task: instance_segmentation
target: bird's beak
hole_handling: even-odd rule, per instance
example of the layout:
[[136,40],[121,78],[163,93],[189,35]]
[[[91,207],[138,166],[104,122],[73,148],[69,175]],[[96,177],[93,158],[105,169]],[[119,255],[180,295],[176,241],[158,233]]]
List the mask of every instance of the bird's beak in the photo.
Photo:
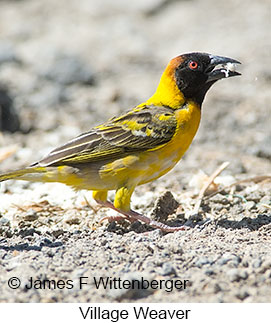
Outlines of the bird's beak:
[[205,72],[208,76],[207,83],[209,82],[213,82],[223,78],[227,78],[229,77],[241,75],[240,73],[235,70],[236,66],[236,64],[241,64],[240,62],[234,59],[226,57],[219,56],[209,55],[210,59],[210,63],[205,71]]

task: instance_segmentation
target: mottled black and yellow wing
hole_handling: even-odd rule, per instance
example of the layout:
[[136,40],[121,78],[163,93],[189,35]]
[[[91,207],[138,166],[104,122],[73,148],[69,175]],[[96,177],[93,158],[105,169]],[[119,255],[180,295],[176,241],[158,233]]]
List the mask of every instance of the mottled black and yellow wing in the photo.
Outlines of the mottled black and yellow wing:
[[47,156],[35,165],[45,166],[68,165],[73,165],[83,163],[90,163],[103,160],[111,160],[127,156],[128,154],[155,149],[165,144],[170,141],[176,131],[177,123],[174,113],[170,108],[164,107],[144,106],[133,110],[117,118],[113,118],[107,122],[75,138],[64,145],[55,149]]

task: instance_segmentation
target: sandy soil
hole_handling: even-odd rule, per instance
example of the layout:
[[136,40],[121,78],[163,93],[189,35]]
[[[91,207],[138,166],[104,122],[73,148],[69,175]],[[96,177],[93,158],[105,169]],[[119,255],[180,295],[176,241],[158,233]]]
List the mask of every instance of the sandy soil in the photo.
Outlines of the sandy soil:
[[[219,2],[215,0],[197,1],[144,0],[129,2],[122,0],[109,1],[35,0],[7,1],[0,2],[0,77],[1,93],[0,172],[19,168],[36,161],[58,145],[99,123],[145,100],[152,94],[167,63],[171,58],[185,52],[200,51],[232,57],[241,61],[242,77],[221,81],[212,88],[204,102],[202,122],[196,138],[182,161],[168,174],[156,181],[138,188],[133,197],[133,208],[143,213],[177,225],[184,223],[192,228],[185,232],[165,234],[138,223],[108,224],[98,225],[101,216],[114,213],[106,209],[98,209],[87,191],[75,192],[62,184],[35,184],[11,181],[0,184],[0,302],[271,302],[271,162],[271,134],[270,1],[229,0]],[[174,282],[189,280],[185,288],[143,289],[96,288],[94,278],[110,277],[131,282],[141,279]],[[197,215],[193,211],[200,189],[211,174],[225,161],[229,161],[229,165],[216,179],[214,190],[222,190],[211,196],[206,196]],[[51,287],[28,288],[30,276],[39,284],[51,280]],[[10,277],[19,277],[21,284],[16,291],[8,286]],[[80,286],[80,279],[88,276],[87,285]],[[11,111],[8,118],[4,119],[3,108]],[[54,289],[53,281],[63,281]]]

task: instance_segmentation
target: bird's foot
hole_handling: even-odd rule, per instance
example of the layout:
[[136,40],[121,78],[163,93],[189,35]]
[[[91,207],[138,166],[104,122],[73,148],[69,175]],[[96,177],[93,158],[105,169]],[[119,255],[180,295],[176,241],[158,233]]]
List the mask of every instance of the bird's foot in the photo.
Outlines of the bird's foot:
[[168,232],[182,231],[190,229],[189,227],[185,226],[176,227],[172,227],[157,221],[153,220],[148,217],[138,213],[132,210],[126,212],[122,210],[115,208],[115,207],[112,202],[107,201],[103,201],[97,200],[95,201],[103,206],[108,207],[116,211],[117,212],[122,214],[123,215],[110,216],[106,216],[102,218],[99,222],[100,223],[104,221],[104,220],[108,220],[110,222],[115,221],[119,221],[125,219],[131,222],[140,221],[144,223],[149,225],[154,228],[160,229],[161,231]]
[[111,222],[116,221],[118,222],[123,220],[125,219],[131,222],[135,222],[136,220],[132,218],[127,214],[114,207],[113,203],[112,203],[109,201],[104,201],[96,200],[97,203],[101,205],[101,207],[107,207],[112,209],[123,215],[111,215],[105,216],[100,219],[99,223],[100,225],[103,221],[108,220],[111,224]]

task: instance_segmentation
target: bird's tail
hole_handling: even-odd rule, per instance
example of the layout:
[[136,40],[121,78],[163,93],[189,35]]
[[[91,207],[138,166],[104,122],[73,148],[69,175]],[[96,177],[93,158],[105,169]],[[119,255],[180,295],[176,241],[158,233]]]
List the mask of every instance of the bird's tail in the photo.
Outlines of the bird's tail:
[[0,182],[3,181],[14,179],[19,180],[38,181],[42,181],[42,178],[44,174],[47,171],[45,167],[31,167],[23,169],[22,169],[10,172],[0,175]]
[[16,180],[24,180],[32,182],[58,182],[63,183],[67,185],[73,186],[74,188],[78,187],[82,189],[90,189],[87,185],[83,185],[84,179],[78,173],[78,169],[73,167],[67,166],[50,166],[48,167],[32,166],[23,169],[10,172],[0,175],[0,182],[13,179]]

